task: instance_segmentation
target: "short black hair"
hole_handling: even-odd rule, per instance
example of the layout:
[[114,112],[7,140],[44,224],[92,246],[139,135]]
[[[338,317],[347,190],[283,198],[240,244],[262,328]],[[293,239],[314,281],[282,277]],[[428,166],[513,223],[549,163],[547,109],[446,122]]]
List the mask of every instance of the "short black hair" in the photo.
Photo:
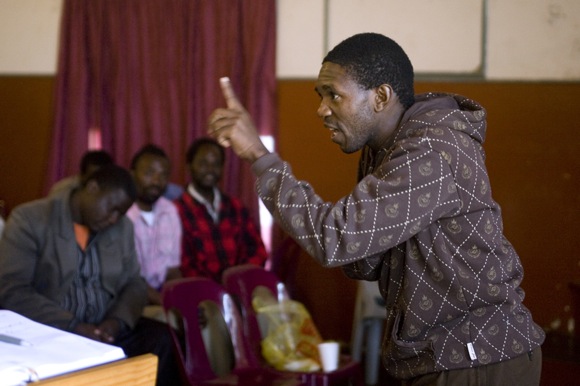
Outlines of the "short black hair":
[[324,58],[323,62],[329,62],[339,65],[345,69],[348,75],[352,77],[360,86],[367,90],[377,87],[383,84],[390,84],[405,108],[410,107],[414,102],[414,76],[413,67],[406,53],[395,41],[383,35],[375,33],[360,33],[352,36],[344,40],[332,49]]
[[81,175],[85,175],[88,170],[90,165],[94,165],[100,167],[114,164],[114,161],[112,157],[107,151],[101,150],[92,150],[85,153],[81,159],[80,165],[80,169]]
[[186,164],[189,165],[193,160],[200,149],[202,147],[206,145],[215,146],[219,151],[222,161],[222,165],[225,161],[225,152],[223,147],[215,140],[209,137],[200,137],[192,143],[186,153]]
[[169,160],[164,150],[158,146],[153,144],[146,144],[134,155],[131,161],[130,168],[134,171],[140,158],[145,155],[152,155],[161,157],[169,161]]
[[106,165],[93,172],[84,183],[83,188],[89,181],[94,180],[98,184],[100,189],[105,191],[117,189],[122,189],[132,201],[135,201],[137,197],[137,190],[133,178],[129,171],[122,167],[117,165],[112,164],[110,165]]

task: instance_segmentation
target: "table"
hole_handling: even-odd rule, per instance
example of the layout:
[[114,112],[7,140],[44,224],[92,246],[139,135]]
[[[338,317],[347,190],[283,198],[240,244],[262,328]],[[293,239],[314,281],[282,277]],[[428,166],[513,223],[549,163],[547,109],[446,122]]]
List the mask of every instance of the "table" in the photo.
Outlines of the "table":
[[139,356],[125,359],[81,370],[55,377],[45,379],[34,383],[35,386],[122,386],[151,386],[155,385],[157,372],[158,358],[153,354],[146,354]]

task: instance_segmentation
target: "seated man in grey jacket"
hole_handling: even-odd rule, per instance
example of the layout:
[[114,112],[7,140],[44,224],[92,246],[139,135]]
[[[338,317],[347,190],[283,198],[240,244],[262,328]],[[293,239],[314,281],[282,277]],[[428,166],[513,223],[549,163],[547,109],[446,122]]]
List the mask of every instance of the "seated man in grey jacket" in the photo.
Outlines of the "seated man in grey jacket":
[[164,324],[139,318],[146,301],[146,284],[140,276],[140,270],[135,251],[132,223],[124,215],[135,199],[136,190],[130,173],[121,167],[110,165],[97,170],[79,188],[46,198],[21,205],[13,210],[7,222],[0,246],[0,307],[14,311],[36,321],[123,348],[129,357],[151,352],[159,357],[158,384],[177,384],[179,374],[173,358],[171,342]]

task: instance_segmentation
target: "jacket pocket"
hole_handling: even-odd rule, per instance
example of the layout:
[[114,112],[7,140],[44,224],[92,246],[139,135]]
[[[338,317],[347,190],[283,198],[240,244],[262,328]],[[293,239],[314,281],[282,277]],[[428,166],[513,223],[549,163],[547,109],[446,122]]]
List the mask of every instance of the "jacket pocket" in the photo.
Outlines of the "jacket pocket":
[[387,325],[388,329],[390,326],[389,334],[385,335],[384,349],[384,362],[390,373],[399,378],[407,379],[416,376],[434,371],[436,360],[433,345],[430,340],[422,340],[414,341],[404,340],[400,338],[402,325],[402,311],[396,310],[391,326]]

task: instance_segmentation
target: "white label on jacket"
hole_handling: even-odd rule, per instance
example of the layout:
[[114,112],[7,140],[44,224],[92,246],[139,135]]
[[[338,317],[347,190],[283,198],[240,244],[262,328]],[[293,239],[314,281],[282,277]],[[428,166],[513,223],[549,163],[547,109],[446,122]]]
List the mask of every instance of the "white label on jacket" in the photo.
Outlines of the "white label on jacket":
[[472,343],[470,342],[471,343],[467,343],[467,346],[470,358],[472,361],[477,359],[476,353]]

